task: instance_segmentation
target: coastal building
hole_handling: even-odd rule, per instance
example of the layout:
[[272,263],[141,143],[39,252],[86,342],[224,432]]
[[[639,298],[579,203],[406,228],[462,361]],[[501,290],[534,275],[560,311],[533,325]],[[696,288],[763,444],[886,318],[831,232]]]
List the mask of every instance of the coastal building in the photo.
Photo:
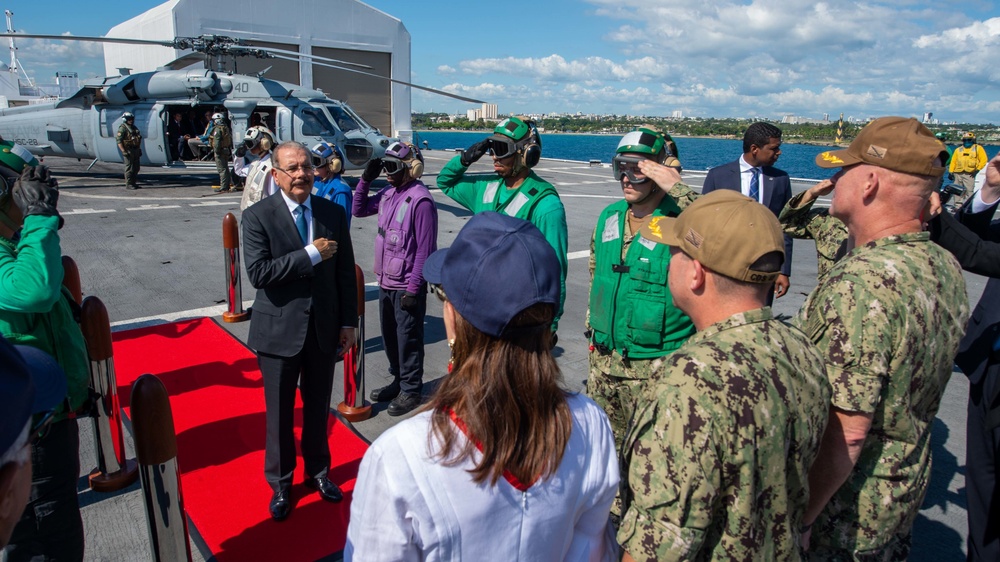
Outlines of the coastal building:
[[[364,72],[409,81],[411,72],[410,35],[400,20],[356,0],[290,0],[284,3],[265,0],[169,0],[110,29],[107,36],[160,40],[207,35],[230,36],[248,41],[257,46],[281,49],[291,52],[368,65]],[[244,57],[234,60],[227,57],[225,61],[243,75],[264,72],[267,78],[322,90],[329,97],[345,101],[370,124],[393,136],[408,136],[411,129],[410,87],[379,78],[330,67],[329,63],[312,59],[258,58]],[[203,68],[202,56],[190,51],[158,46],[145,46],[105,43],[104,47],[106,72],[113,77],[120,68],[129,68],[133,72],[151,71],[160,68]]]

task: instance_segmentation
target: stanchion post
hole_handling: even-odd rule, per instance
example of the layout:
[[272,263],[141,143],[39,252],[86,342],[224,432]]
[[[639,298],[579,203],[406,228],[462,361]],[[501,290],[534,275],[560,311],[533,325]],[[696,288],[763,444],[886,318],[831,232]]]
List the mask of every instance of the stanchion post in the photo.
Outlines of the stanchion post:
[[344,374],[344,401],[337,405],[337,409],[347,420],[353,422],[362,421],[371,417],[371,404],[365,404],[364,393],[364,373],[365,311],[365,284],[364,275],[361,267],[356,265],[356,275],[359,321],[356,343],[354,347],[346,353],[343,360]]
[[106,307],[100,299],[94,296],[90,296],[83,300],[81,307],[81,325],[90,360],[91,386],[96,394],[92,414],[98,466],[89,474],[89,481],[92,489],[99,492],[111,492],[127,487],[136,481],[138,474],[135,460],[126,458],[120,407],[117,392],[110,324]]
[[82,305],[82,293],[80,273],[76,263],[71,257],[63,255],[62,258],[62,264],[64,272],[63,284],[69,291],[78,305]]
[[228,308],[223,314],[223,321],[229,323],[240,322],[248,319],[249,315],[243,308],[242,300],[241,277],[239,231],[238,221],[232,213],[227,213],[223,220],[223,236],[226,288]]
[[178,467],[176,437],[171,408],[165,387],[158,378],[150,374],[143,374],[133,384],[131,396],[132,427],[134,432],[137,457],[140,467],[140,478],[150,539],[153,561],[192,561]]

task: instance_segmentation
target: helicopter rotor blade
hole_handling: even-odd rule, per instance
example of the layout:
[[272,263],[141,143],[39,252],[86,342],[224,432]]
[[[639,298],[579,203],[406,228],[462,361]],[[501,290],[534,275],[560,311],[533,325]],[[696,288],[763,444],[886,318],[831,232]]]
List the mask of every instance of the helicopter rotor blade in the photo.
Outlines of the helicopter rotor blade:
[[[388,77],[377,74],[362,71],[321,62],[314,61],[313,64],[372,77],[383,79],[398,84],[407,86],[421,90],[467,102],[480,104],[486,102],[476,99],[462,96],[441,90],[435,89]],[[275,58],[293,61],[298,59],[278,54],[274,54]]]
[[136,44],[141,45],[151,45],[167,47],[174,47],[176,41],[170,40],[151,40],[120,38],[70,35],[57,35],[14,33],[0,33],[0,37],[14,38],[41,39],[63,41],[86,41],[106,43]]
[[368,69],[372,69],[372,67],[368,65],[335,59],[292,51],[270,47],[257,46],[253,46],[253,48],[276,54],[281,54],[296,57],[312,59],[326,62],[352,66]]

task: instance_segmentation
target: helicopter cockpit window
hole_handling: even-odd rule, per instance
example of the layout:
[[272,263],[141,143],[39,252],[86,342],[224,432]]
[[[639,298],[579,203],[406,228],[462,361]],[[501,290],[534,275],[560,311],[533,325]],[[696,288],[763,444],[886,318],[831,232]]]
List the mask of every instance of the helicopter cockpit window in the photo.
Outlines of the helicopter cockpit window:
[[330,136],[334,135],[335,131],[334,127],[323,113],[313,108],[306,108],[301,111],[300,116],[302,120],[302,134],[308,136]]
[[336,105],[326,104],[325,107],[329,112],[339,128],[344,132],[361,129],[361,125],[354,118],[351,114],[345,111],[343,107]]

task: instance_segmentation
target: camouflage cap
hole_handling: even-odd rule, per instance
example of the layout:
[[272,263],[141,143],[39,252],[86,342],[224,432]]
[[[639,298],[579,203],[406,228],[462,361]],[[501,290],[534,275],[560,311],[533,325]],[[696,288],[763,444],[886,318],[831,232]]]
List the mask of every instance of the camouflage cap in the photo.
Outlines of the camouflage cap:
[[878,118],[866,125],[846,149],[824,152],[816,156],[816,164],[823,168],[844,167],[860,163],[865,163],[903,173],[928,176],[942,177],[945,171],[943,164],[948,160],[948,154],[945,146],[929,129],[914,118],[893,117]]
[[776,217],[768,208],[736,191],[718,190],[698,198],[676,218],[654,217],[640,229],[641,235],[648,240],[676,247],[711,270],[732,279],[754,283],[772,283],[780,273],[780,263],[774,271],[755,270],[754,265],[766,254],[780,252],[784,257],[784,241],[782,229]]

